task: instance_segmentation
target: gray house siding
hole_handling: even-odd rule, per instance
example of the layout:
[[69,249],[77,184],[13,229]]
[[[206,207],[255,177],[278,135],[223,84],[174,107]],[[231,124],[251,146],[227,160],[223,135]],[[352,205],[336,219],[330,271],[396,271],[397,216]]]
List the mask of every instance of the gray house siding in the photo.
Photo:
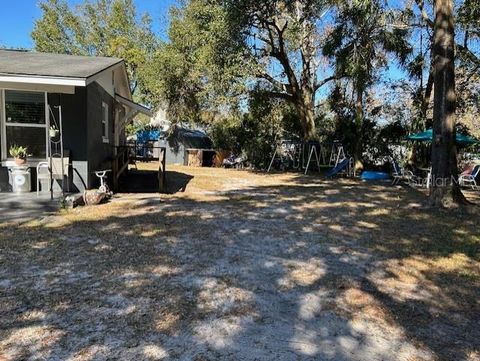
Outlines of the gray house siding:
[[[87,122],[86,105],[86,89],[82,87],[76,87],[75,94],[48,94],[48,101],[56,118],[58,119],[58,114],[55,107],[61,105],[62,109],[64,149],[69,151],[70,155],[71,170],[69,176],[70,183],[69,187],[70,191],[76,192],[85,190],[88,185],[88,170],[87,137],[87,131],[86,126]],[[42,185],[42,189],[48,189],[48,184]]]
[[203,131],[192,129],[177,127],[170,135],[162,134],[160,135],[159,146],[166,148],[166,160],[167,164],[176,164],[187,165],[186,150],[189,149],[211,149],[213,145],[211,140]]
[[166,139],[160,139],[159,143],[159,147],[165,147],[166,149],[166,163],[169,165],[177,164],[184,165],[185,161],[185,148],[183,144],[181,144],[175,147],[171,147],[169,143]]
[[[54,116],[58,126],[59,116],[57,106],[61,104],[62,112],[63,137],[64,143],[64,149],[69,151],[71,167],[68,179],[69,182],[68,189],[73,192],[84,191],[88,185],[86,181],[88,177],[87,147],[86,142],[87,137],[86,96],[86,89],[83,87],[75,87],[75,94],[66,94],[48,93],[48,102],[54,115],[50,114],[50,121],[51,125],[55,125]],[[7,167],[0,167],[0,191],[11,191],[12,180]],[[36,190],[36,168],[31,166],[32,184],[32,189]],[[48,181],[41,181],[41,191],[49,191]],[[54,190],[60,190],[60,181],[54,181]]]
[[[36,190],[36,170],[38,163],[47,160],[49,140],[49,126],[58,126],[59,116],[58,105],[62,108],[63,142],[63,149],[69,152],[69,179],[67,191],[77,192],[98,187],[99,181],[93,172],[103,169],[112,169],[114,158],[116,154],[115,146],[125,144],[126,140],[123,127],[138,113],[152,115],[149,109],[133,101],[125,62],[119,58],[79,56],[4,50],[0,50],[0,192],[11,191],[12,181],[8,167],[13,168],[15,164],[6,149],[14,144],[27,146],[30,155],[24,167],[29,167],[32,183],[32,190]],[[39,186],[41,191],[49,191],[49,179]],[[63,182],[55,180],[54,189],[59,190]],[[42,105],[47,103],[52,109],[52,114]],[[22,92],[31,92],[40,94],[22,94]],[[114,122],[118,122],[119,128],[115,129]],[[60,153],[59,146],[53,153]]]
[[[87,113],[87,138],[88,173],[87,182],[89,188],[97,187],[99,181],[93,172],[102,169],[111,169],[114,155],[114,111],[115,101],[113,97],[109,94],[97,83],[93,82],[86,88],[87,94],[87,105],[86,109]],[[102,121],[102,102],[108,104],[109,115],[108,118],[108,133],[109,143],[104,143],[102,139],[103,126]]]
[[[75,87],[75,94],[66,94],[48,93],[48,102],[58,123],[59,118],[57,106],[62,105],[62,117],[64,149],[69,151],[71,167],[69,174],[69,182],[68,189],[72,192],[78,192],[98,186],[98,179],[93,172],[102,169],[111,169],[114,152],[114,123],[115,99],[109,94],[97,83],[93,82],[86,87]],[[0,166],[0,191],[11,191],[12,182],[8,169]],[[108,133],[109,143],[104,143],[102,137],[103,126],[102,121],[102,102],[108,104],[109,111],[108,120]],[[32,190],[36,188],[36,179],[35,168],[31,167],[32,179]],[[48,181],[42,181],[40,190],[49,191]],[[60,190],[61,181],[54,182],[54,190]],[[54,122],[50,114],[52,126]]]
[[10,191],[11,189],[11,187],[9,181],[9,176],[8,169],[5,167],[0,166],[0,192]]

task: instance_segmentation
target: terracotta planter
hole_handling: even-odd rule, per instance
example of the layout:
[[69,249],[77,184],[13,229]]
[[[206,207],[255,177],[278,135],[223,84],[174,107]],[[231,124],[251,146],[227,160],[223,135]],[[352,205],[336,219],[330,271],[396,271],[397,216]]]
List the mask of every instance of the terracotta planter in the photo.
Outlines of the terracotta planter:
[[22,165],[26,164],[26,160],[27,162],[26,158],[14,158],[14,161],[16,165]]

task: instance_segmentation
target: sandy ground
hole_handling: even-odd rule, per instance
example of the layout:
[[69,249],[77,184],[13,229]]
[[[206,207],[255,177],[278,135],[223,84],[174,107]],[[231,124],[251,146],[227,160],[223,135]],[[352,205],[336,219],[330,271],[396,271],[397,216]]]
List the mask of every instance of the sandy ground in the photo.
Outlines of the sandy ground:
[[[370,184],[348,179],[326,180],[313,176],[256,174],[245,171],[175,167],[169,173],[171,195],[124,194],[101,206],[77,208],[40,221],[14,225],[0,224],[0,360],[362,360],[367,361],[480,360],[480,233],[478,229],[478,213],[462,214],[452,211],[434,211],[422,208],[423,194],[417,190],[385,184]],[[469,192],[470,199],[477,201],[478,195]]]

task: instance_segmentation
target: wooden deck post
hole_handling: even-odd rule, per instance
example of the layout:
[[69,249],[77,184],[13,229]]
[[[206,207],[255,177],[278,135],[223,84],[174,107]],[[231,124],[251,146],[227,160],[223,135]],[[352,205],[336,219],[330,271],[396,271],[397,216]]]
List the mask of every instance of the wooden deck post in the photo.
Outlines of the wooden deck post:
[[159,170],[158,174],[159,188],[159,192],[161,193],[165,193],[167,192],[166,171],[166,149],[167,148],[163,147],[160,149],[159,160]]

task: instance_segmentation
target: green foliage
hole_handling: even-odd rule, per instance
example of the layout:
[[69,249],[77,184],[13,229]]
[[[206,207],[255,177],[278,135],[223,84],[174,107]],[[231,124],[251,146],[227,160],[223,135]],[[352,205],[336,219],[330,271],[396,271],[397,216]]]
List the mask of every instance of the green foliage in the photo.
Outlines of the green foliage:
[[[366,115],[366,91],[378,81],[381,75],[380,71],[388,66],[389,55],[394,55],[404,67],[411,52],[411,46],[408,42],[409,33],[406,29],[393,26],[395,18],[403,16],[387,9],[384,3],[378,0],[350,1],[340,1],[337,5],[334,27],[323,48],[323,54],[334,61],[336,74],[340,77],[344,77],[343,81],[338,83],[332,92],[331,100],[341,97],[342,102],[335,104],[332,109],[338,114],[338,124],[341,125],[342,131],[350,146],[350,154],[354,155],[356,163],[356,168],[361,168],[362,154],[365,150],[367,140],[372,138],[368,130],[371,125]],[[348,99],[346,95],[340,88],[344,88],[351,87],[352,99]]]
[[458,10],[458,24],[471,33],[469,34],[476,37],[480,37],[480,3],[476,0],[464,0]]
[[251,164],[258,168],[264,168],[268,166],[268,162],[275,148],[278,141],[285,137],[289,138],[294,137],[300,138],[302,133],[298,118],[294,109],[287,102],[269,97],[268,95],[261,91],[255,91],[252,95],[249,101],[249,113],[241,114],[228,118],[219,119],[209,124],[209,133],[214,143],[214,146],[219,149],[229,150],[236,154],[242,154],[246,156]]
[[78,20],[69,7],[67,2],[60,0],[50,0],[39,3],[39,6],[42,12],[42,18],[35,23],[34,29],[31,35],[34,41],[36,50],[46,52],[55,53],[78,54],[82,54],[82,51],[76,45],[77,39],[76,30],[79,26]]
[[320,21],[325,4],[320,1],[303,0],[289,1],[211,0],[189,0],[171,12],[171,22],[169,32],[170,41],[157,54],[156,68],[151,70],[161,77],[155,92],[167,101],[170,115],[173,121],[202,121],[206,113],[221,116],[232,110],[239,109],[251,92],[259,88],[271,97],[288,101],[295,106],[305,131],[309,132],[314,125],[311,119],[314,110],[316,91],[321,85],[316,79],[321,57],[317,42],[322,39]]
[[138,114],[132,122],[128,123],[125,128],[125,133],[127,137],[136,135],[139,131],[148,129],[150,125],[150,118],[147,116],[143,114]]
[[340,76],[345,76],[353,80],[353,82],[365,90],[374,82],[379,70],[387,66],[388,60],[388,54],[394,54],[402,64],[406,64],[407,59],[411,53],[412,48],[408,43],[408,31],[404,29],[392,28],[385,25],[394,18],[395,14],[382,7],[380,1],[373,0],[371,1],[340,2],[335,20],[335,25],[323,48],[323,54],[335,61],[336,73]]
[[244,92],[243,85],[237,81],[246,72],[246,67],[241,57],[240,50],[235,40],[238,35],[233,32],[227,20],[227,15],[224,8],[215,1],[209,0],[192,0],[181,7],[172,9],[170,13],[169,43],[163,44],[155,54],[154,59],[154,65],[150,69],[151,88],[155,97],[162,98],[168,104],[168,114],[171,121],[176,122],[185,121],[202,122],[202,112],[212,113],[220,111],[224,112],[235,107],[238,100],[236,96]]
[[66,0],[44,0],[39,4],[43,16],[36,21],[31,35],[37,51],[81,55],[108,56],[119,57],[125,60],[131,88],[137,99],[142,101],[149,100],[155,103],[153,98],[147,96],[150,92],[146,85],[149,81],[147,70],[152,62],[152,56],[158,46],[158,41],[151,29],[151,19],[147,14],[138,17],[132,0],[86,0],[74,9],[70,8]]
[[[380,154],[376,142],[392,142],[398,140],[400,128],[425,127],[429,101],[426,97],[425,80],[431,65],[429,50],[430,23],[410,7],[396,9],[389,3],[379,0],[329,1],[317,0],[182,0],[170,13],[169,41],[161,43],[151,29],[151,18],[137,14],[132,0],[86,0],[74,9],[67,0],[41,0],[42,17],[35,24],[32,34],[36,49],[42,51],[86,55],[115,56],[125,58],[132,87],[138,100],[155,105],[166,103],[169,121],[200,123],[210,130],[217,147],[248,153],[256,165],[262,165],[271,152],[276,141],[284,135],[304,135],[307,110],[314,115],[314,131],[320,140],[343,139],[352,155],[355,141],[361,140],[364,150],[374,154]],[[478,135],[480,112],[479,94],[480,68],[478,41],[480,37],[480,6],[477,0],[464,0],[457,5],[457,58],[458,120]],[[381,83],[389,74],[384,72],[393,58],[407,71],[405,79],[397,82],[399,96],[390,95],[388,100],[380,93],[376,98],[371,93],[382,92]],[[318,77],[333,72],[336,77],[327,99],[317,100],[322,82]],[[412,57],[412,48],[418,46],[419,30],[424,36],[423,48]],[[146,124],[138,122],[129,126],[128,132],[134,133]],[[430,2],[418,1],[427,8],[426,14],[431,14]]]
[[9,154],[14,158],[19,159],[23,159],[27,157],[28,155],[28,151],[27,147],[15,145],[12,145],[9,150]]

